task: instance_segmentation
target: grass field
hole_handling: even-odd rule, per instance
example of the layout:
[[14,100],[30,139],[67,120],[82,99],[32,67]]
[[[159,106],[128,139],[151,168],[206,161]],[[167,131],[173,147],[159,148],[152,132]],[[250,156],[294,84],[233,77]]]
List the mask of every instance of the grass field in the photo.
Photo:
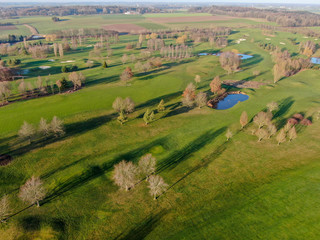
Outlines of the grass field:
[[[94,40],[88,41],[85,46],[69,52],[61,59],[51,55],[42,60],[32,59],[28,56],[22,59],[22,69],[31,69],[26,81],[35,82],[40,74],[44,77],[51,73],[50,80],[54,82],[67,74],[61,73],[62,61],[73,60],[86,77],[87,82],[84,88],[71,94],[61,94],[16,102],[0,108],[0,153],[9,151],[14,147],[17,132],[24,120],[36,125],[42,116],[49,120],[55,115],[65,120],[66,136],[28,146],[14,152],[14,160],[9,166],[0,166],[0,196],[8,193],[15,212],[28,207],[17,198],[18,188],[32,175],[41,176],[48,191],[47,198],[41,202],[41,208],[32,207],[24,210],[0,226],[0,231],[2,239],[221,239],[316,239],[320,238],[319,183],[320,121],[316,121],[314,113],[320,109],[319,80],[319,70],[307,70],[273,84],[272,69],[274,65],[270,53],[258,47],[258,42],[270,42],[275,45],[289,50],[293,54],[298,54],[299,46],[292,43],[288,38],[294,38],[298,41],[306,41],[303,35],[279,32],[272,37],[263,35],[259,29],[245,27],[237,29],[228,37],[229,45],[223,51],[237,49],[240,53],[253,55],[253,59],[243,60],[240,71],[229,75],[220,66],[218,56],[196,56],[183,61],[165,62],[162,68],[143,74],[136,74],[129,87],[120,82],[119,75],[128,65],[133,68],[134,63],[122,64],[120,59],[123,53],[138,55],[139,50],[125,50],[125,44],[137,42],[138,35],[125,35],[120,37],[120,43],[112,45],[113,56],[108,59],[110,67],[103,69],[100,65],[101,61],[96,59],[96,66],[90,69],[85,67],[85,63]],[[208,91],[211,79],[219,75],[222,80],[246,80],[262,82],[267,84],[259,89],[240,89],[249,95],[249,99],[227,110],[217,110],[206,107],[187,110],[180,106],[182,92],[198,73],[202,79],[197,91]],[[169,189],[154,202],[149,194],[145,180],[128,192],[119,190],[112,182],[112,166],[123,159],[136,163],[144,153],[152,153],[157,159],[157,171],[169,185]],[[301,113],[314,119],[311,126],[297,128],[298,136],[296,140],[277,145],[275,137],[258,142],[256,136],[251,135],[252,123],[240,131],[239,117],[243,111],[247,111],[250,119],[272,101],[276,101],[280,107],[272,120],[278,128],[282,127],[287,119],[295,113]],[[58,29],[78,27],[85,19],[80,17],[66,17],[71,25],[62,23],[58,26],[48,18],[24,18],[24,22],[30,24],[43,33]],[[112,103],[117,96],[125,97],[129,96],[136,102],[136,111],[129,115],[129,121],[122,126],[116,121]],[[149,14],[141,16],[130,16],[130,22],[151,29],[156,29],[156,24],[144,21],[144,17],[186,17],[187,13]],[[94,16],[86,26],[91,27],[128,21],[125,15],[108,17]],[[166,112],[156,114],[156,121],[146,126],[143,122],[142,117],[147,108],[154,110],[162,98],[165,102]],[[199,43],[194,45],[194,53],[220,51],[207,43]],[[225,135],[228,128],[234,133],[233,139],[226,141]],[[42,65],[52,66],[46,70],[38,69]],[[239,38],[246,38],[239,44],[235,43]],[[261,71],[257,77],[253,75],[253,71]],[[234,22],[220,23],[231,26]],[[167,39],[166,44],[170,44],[173,40]],[[106,50],[102,56],[106,59]],[[47,59],[56,59],[52,63]]]

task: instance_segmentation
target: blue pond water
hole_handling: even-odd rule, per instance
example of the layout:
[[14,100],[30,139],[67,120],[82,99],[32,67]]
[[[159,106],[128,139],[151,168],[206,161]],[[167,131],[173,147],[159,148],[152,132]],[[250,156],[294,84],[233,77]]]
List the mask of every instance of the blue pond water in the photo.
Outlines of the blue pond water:
[[316,64],[320,64],[320,58],[314,57],[312,58],[311,59],[311,63]]
[[244,60],[249,59],[253,57],[252,55],[240,54],[237,55],[240,56],[242,60]]
[[239,102],[242,102],[247,100],[248,98],[249,100],[249,96],[244,94],[230,94],[222,100],[218,102],[216,109],[219,110],[223,110],[231,108]]

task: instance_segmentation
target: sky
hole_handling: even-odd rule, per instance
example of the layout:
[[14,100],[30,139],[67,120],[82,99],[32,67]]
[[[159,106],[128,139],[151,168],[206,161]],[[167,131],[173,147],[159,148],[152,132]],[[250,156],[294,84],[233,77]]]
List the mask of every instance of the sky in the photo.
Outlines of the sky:
[[[212,4],[213,5],[218,2],[220,3],[224,2],[228,3],[232,2],[239,3],[271,3],[284,4],[288,3],[303,4],[320,4],[320,0],[267,0],[220,0],[216,1],[212,0],[198,0],[198,2],[207,2]],[[113,3],[118,1],[116,0],[112,0],[108,1],[104,0],[0,0],[0,2],[12,3],[15,2],[51,2],[49,3],[68,2],[73,3],[80,2],[102,2],[106,3],[111,2]],[[171,0],[121,0],[118,2],[149,2],[153,3],[155,2],[159,3],[164,2],[169,3],[173,1]],[[174,2],[176,3],[183,2],[194,2],[194,0],[175,0]]]

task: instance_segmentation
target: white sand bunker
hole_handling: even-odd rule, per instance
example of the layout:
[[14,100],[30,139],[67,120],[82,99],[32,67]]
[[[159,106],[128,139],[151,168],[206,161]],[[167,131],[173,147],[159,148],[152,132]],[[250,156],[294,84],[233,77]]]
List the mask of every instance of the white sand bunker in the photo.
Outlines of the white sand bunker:
[[88,45],[87,47],[92,47],[92,45]]
[[43,70],[51,68],[50,66],[40,66],[39,68]]
[[269,38],[264,38],[267,40],[272,40]]
[[279,43],[282,45],[286,45],[286,43],[282,42]]
[[60,62],[62,63],[72,63],[76,61],[73,60],[69,60],[65,61]]
[[56,60],[52,59],[47,60],[50,62],[54,62]]

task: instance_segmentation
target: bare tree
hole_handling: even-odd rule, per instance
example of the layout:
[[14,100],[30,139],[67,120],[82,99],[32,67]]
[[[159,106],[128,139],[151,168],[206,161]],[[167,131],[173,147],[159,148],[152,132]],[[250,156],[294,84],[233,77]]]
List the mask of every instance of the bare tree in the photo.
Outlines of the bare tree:
[[270,122],[267,126],[268,131],[269,135],[268,138],[269,138],[274,135],[276,134],[277,130],[276,126]]
[[258,125],[259,128],[261,128],[268,123],[268,118],[266,112],[260,112],[254,117],[253,122],[257,125]]
[[165,109],[164,100],[162,99],[159,104],[158,103],[157,110],[158,112],[162,112],[166,110]]
[[121,59],[121,60],[123,64],[127,63],[128,59],[128,58],[127,54],[124,54]]
[[134,187],[135,184],[137,180],[136,178],[137,170],[136,166],[131,162],[127,162],[124,160],[114,166],[114,170],[113,179],[116,185],[117,185],[121,188],[126,190],[127,191]]
[[289,130],[290,130],[292,126],[291,122],[288,121],[284,127],[283,128],[286,134]]
[[182,101],[183,105],[190,107],[192,107],[194,104],[195,96],[196,98],[195,92],[196,88],[193,83],[189,83],[185,89],[182,96],[183,96],[183,97]]
[[297,138],[297,135],[296,130],[294,125],[289,131],[288,133],[289,141],[291,141]]
[[33,205],[34,204],[35,204],[39,207],[40,206],[39,201],[40,201],[44,198],[46,194],[46,190],[43,186],[43,184],[39,177],[32,176],[20,189],[19,196],[22,201],[27,202]]
[[196,95],[195,100],[195,101],[197,105],[199,108],[199,109],[207,104],[207,97],[206,93],[202,92],[200,92]]
[[229,139],[233,137],[233,134],[230,129],[228,129],[226,135],[227,141],[229,141]]
[[265,129],[259,128],[255,133],[258,138],[258,142],[259,142],[264,139],[268,136],[268,133]]
[[149,176],[153,174],[156,170],[156,158],[151,155],[153,154],[148,153],[140,158],[138,165],[139,169],[139,171],[145,178],[146,176],[146,180],[148,180]]
[[77,72],[73,72],[69,74],[69,80],[73,83],[74,87],[74,90],[80,89],[85,78],[83,74],[81,73],[78,74]]
[[129,97],[126,97],[124,100],[125,109],[124,109],[126,113],[130,113],[134,112],[135,108],[135,104],[133,100]]
[[248,116],[246,111],[243,111],[240,117],[241,130],[242,129],[248,124]]
[[151,175],[149,178],[149,186],[148,186],[150,190],[150,195],[154,197],[154,200],[156,200],[158,196],[162,194],[167,190],[168,186],[168,184],[166,184],[161,176],[157,175]]
[[54,43],[53,46],[54,50],[54,54],[56,58],[58,54],[58,47],[57,43]]
[[59,46],[59,54],[61,58],[64,56],[64,49],[62,44],[59,44],[58,48]]
[[50,124],[50,131],[53,133],[55,137],[63,136],[65,133],[64,128],[63,121],[61,120],[56,116],[54,116]]
[[196,84],[199,84],[201,82],[201,78],[200,75],[196,75],[194,80]]
[[286,141],[286,134],[284,130],[285,129],[281,129],[276,138],[279,146],[281,143],[282,143]]
[[221,88],[221,81],[219,76],[217,76],[210,82],[210,86],[211,92],[216,94],[220,92]]
[[28,140],[29,144],[30,144],[33,137],[35,133],[35,130],[33,126],[25,121],[24,122],[20,129],[18,133],[19,138],[22,140]]
[[1,198],[0,203],[0,223],[6,222],[5,221],[7,217],[8,217],[11,211],[10,212],[10,207],[9,200],[7,195],[5,195]]
[[279,108],[278,103],[274,102],[271,102],[267,104],[267,107],[270,112],[272,112],[278,109]]
[[39,124],[38,130],[39,134],[46,137],[50,135],[50,125],[48,124],[46,119],[42,118],[41,117]]
[[239,67],[241,62],[240,58],[236,53],[232,52],[225,52],[220,55],[219,60],[222,67],[223,68],[228,71],[228,75],[229,74],[236,71]]

